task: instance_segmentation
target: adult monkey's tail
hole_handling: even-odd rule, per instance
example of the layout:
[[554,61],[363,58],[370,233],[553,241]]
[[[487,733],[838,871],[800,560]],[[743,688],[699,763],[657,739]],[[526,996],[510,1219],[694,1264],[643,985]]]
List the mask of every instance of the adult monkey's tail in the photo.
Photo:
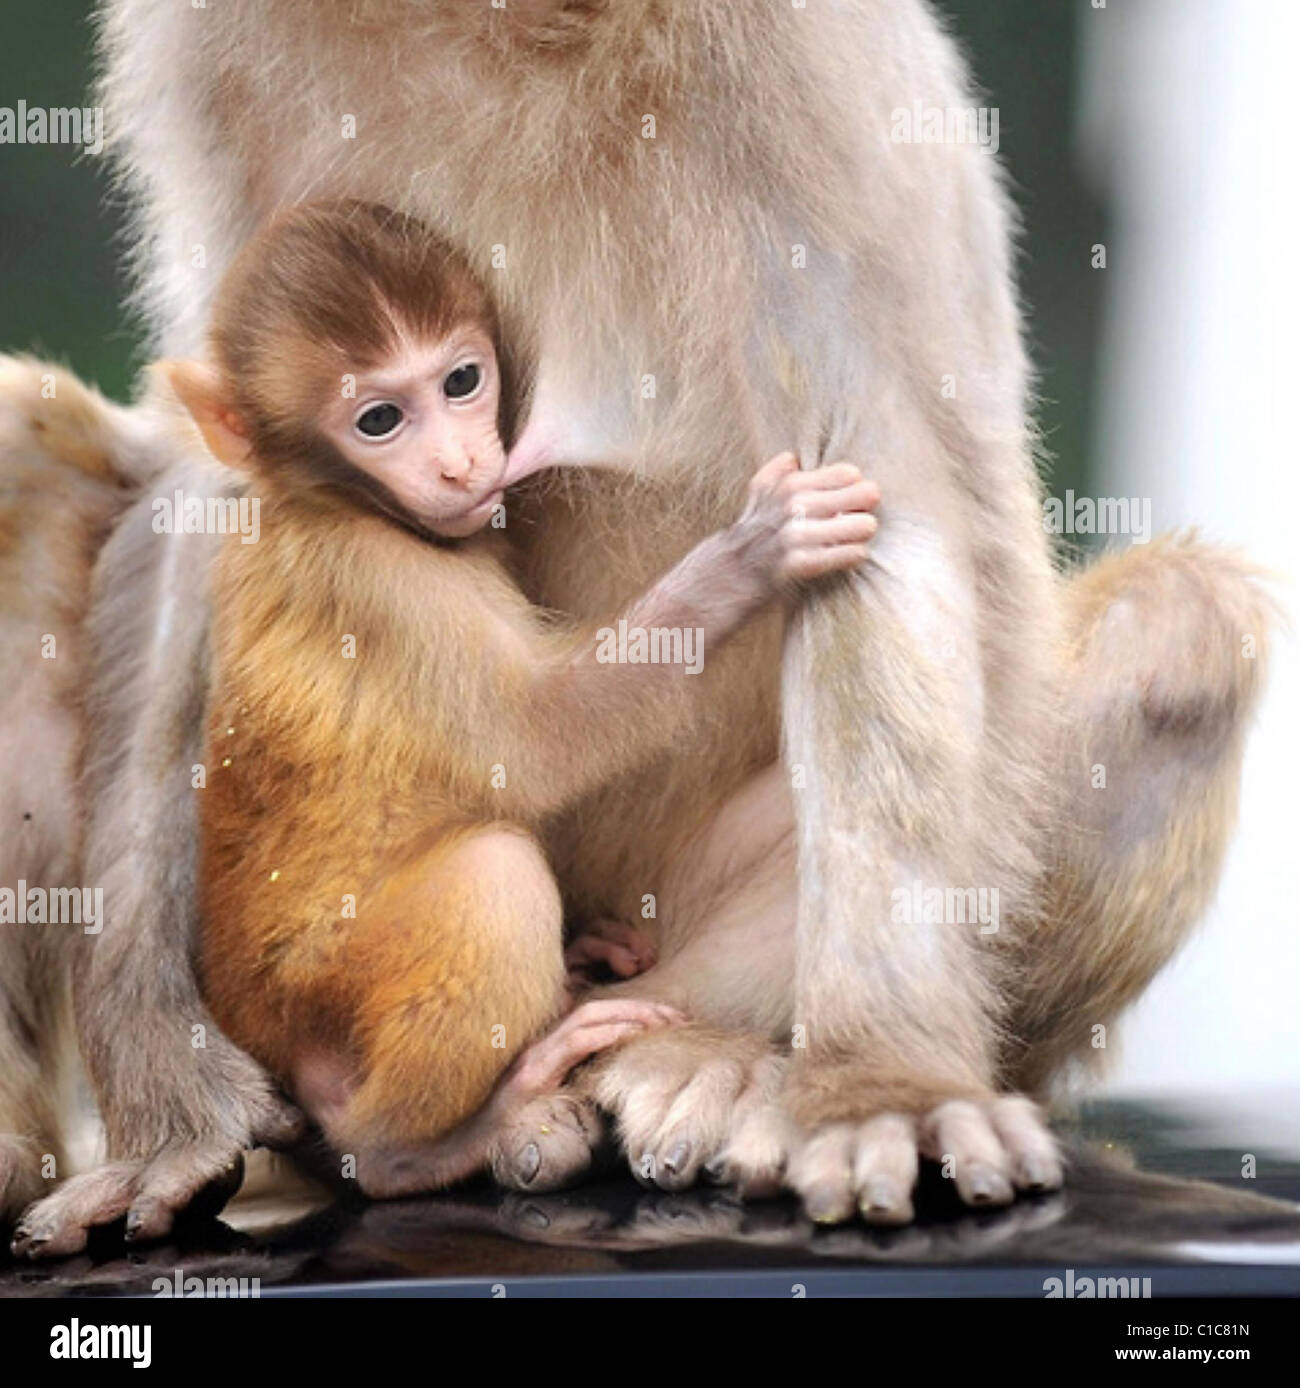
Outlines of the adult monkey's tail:
[[1256,569],[1234,552],[1188,536],[1165,537],[1098,560],[1065,580],[1064,717],[1061,756],[1055,768],[1064,810],[1055,827],[1044,919],[1021,940],[1023,991],[1012,1029],[1020,1047],[1011,1078],[1018,1087],[1040,1094],[1069,1062],[1091,1065],[1107,1056],[1107,1028],[1181,946],[1213,897],[1235,821],[1245,736],[1264,686],[1270,634],[1278,612]]
[[9,499],[15,489],[42,489],[58,486],[58,475],[49,469],[65,470],[64,484],[75,485],[74,474],[109,487],[132,488],[158,474],[167,460],[157,442],[157,429],[145,411],[115,404],[62,367],[26,356],[0,356],[0,476]]

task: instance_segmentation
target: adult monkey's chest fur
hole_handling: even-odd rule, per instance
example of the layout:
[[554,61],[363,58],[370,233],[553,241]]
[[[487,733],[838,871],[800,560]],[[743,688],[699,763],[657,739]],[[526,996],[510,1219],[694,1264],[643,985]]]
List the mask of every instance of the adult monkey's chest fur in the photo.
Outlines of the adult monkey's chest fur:
[[[411,17],[440,15],[440,6],[379,5],[359,9],[373,25],[338,25],[334,6],[256,7],[258,25],[286,30],[267,39],[265,50],[295,52],[300,75],[286,128],[282,85],[258,70],[258,52],[242,47],[237,126],[249,142],[244,162],[264,165],[270,144],[281,200],[336,195],[384,201],[430,222],[467,250],[499,301],[507,347],[520,353],[533,419],[545,423],[557,461],[668,472],[679,466],[712,472],[723,447],[750,454],[755,465],[773,446],[789,446],[811,343],[798,341],[801,328],[845,307],[840,290],[828,297],[822,273],[791,279],[791,258],[810,214],[824,225],[829,210],[817,207],[827,132],[805,90],[784,109],[760,110],[704,30],[691,32],[688,7],[669,6],[682,65],[675,71],[632,47],[626,56],[627,80],[594,79],[581,53],[553,53],[512,65],[449,18],[418,28]],[[757,305],[781,302],[779,324]],[[592,26],[611,22],[597,7]]]
[[[500,303],[507,347],[521,347],[529,368],[530,419],[547,425],[555,461],[631,469],[648,477],[646,487],[599,475],[527,517],[522,532],[526,586],[534,599],[581,617],[613,611],[707,531],[735,517],[748,474],[773,450],[793,446],[813,357],[849,301],[842,289],[792,267],[797,222],[819,212],[816,179],[825,142],[807,108],[756,113],[751,92],[726,90],[739,74],[701,52],[672,92],[610,82],[586,93],[546,61],[505,81],[469,45],[442,45],[434,35],[357,32],[325,35],[325,6],[296,11],[294,33],[267,40],[267,50],[299,53],[305,80],[294,94],[292,130],[284,125],[282,87],[272,91],[248,69],[240,125],[252,135],[247,164],[264,163],[269,141],[283,199],[347,196],[382,202],[419,216],[467,250]],[[724,654],[706,655],[699,724],[683,731],[665,762],[609,789],[558,831],[555,845],[578,895],[596,896],[613,880],[644,891],[683,820],[678,808],[723,797],[744,775],[775,755],[779,657],[769,622]],[[346,45],[350,62],[326,61],[316,44]],[[287,24],[259,6],[259,24]],[[760,309],[776,304],[779,322]]]

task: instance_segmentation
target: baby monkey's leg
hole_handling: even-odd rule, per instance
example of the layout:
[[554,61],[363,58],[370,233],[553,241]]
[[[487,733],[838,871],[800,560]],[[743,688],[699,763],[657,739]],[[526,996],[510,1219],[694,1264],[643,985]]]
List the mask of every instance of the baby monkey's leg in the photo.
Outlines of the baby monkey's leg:
[[668,1010],[643,1003],[591,1004],[566,1019],[551,1035],[536,1040],[566,1009],[560,897],[543,851],[526,832],[496,824],[449,836],[391,876],[376,899],[360,902],[356,926],[330,948],[315,987],[322,999],[347,996],[352,1006],[352,1054],[315,1047],[300,1053],[293,1070],[294,1090],[342,1157],[353,1156],[357,1181],[371,1196],[390,1196],[440,1188],[487,1166],[495,1130],[519,1105],[555,1087],[579,1060],[632,1032],[667,1020]]

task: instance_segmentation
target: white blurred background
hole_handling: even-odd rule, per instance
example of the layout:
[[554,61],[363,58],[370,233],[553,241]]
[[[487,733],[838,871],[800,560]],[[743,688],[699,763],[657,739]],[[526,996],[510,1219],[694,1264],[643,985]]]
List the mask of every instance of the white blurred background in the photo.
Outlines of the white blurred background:
[[[1102,182],[1114,216],[1108,259],[1092,487],[1097,495],[1152,497],[1154,530],[1196,522],[1209,537],[1237,542],[1285,580],[1279,594],[1293,615],[1300,586],[1300,422],[1300,0],[1113,0],[1104,16],[1082,12],[1084,78],[1078,146],[1087,175]],[[1114,1094],[1196,1091],[1258,1101],[1260,1092],[1290,1093],[1290,1120],[1300,1132],[1300,903],[1296,879],[1300,789],[1300,656],[1294,636],[1278,642],[1267,701],[1248,750],[1239,827],[1216,905],[1192,942],[1120,1027],[1121,1058],[1110,1084]]]

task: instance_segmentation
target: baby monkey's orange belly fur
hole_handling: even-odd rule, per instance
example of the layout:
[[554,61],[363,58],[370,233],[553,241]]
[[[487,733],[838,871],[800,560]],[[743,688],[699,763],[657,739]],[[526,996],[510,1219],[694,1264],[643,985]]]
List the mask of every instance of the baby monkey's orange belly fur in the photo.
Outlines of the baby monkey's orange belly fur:
[[[374,558],[371,553],[338,554],[330,578],[329,537],[318,547],[290,527],[271,527],[256,546],[228,545],[217,568],[212,696],[201,804],[202,975],[208,1005],[227,1034],[292,1088],[298,1065],[326,1054],[348,1077],[349,1103],[333,1139],[345,1143],[351,1135],[415,1141],[441,1133],[480,1107],[510,1059],[559,1015],[564,995],[560,902],[543,855],[524,827],[494,821],[486,775],[483,793],[456,793],[457,768],[439,755],[437,709],[420,707],[431,686],[386,625],[374,625],[364,597],[352,611],[339,599],[347,566]],[[436,549],[406,548],[409,591],[446,579],[446,564]],[[441,672],[441,698],[456,698],[455,683]],[[280,591],[288,600],[269,607],[262,595]]]

